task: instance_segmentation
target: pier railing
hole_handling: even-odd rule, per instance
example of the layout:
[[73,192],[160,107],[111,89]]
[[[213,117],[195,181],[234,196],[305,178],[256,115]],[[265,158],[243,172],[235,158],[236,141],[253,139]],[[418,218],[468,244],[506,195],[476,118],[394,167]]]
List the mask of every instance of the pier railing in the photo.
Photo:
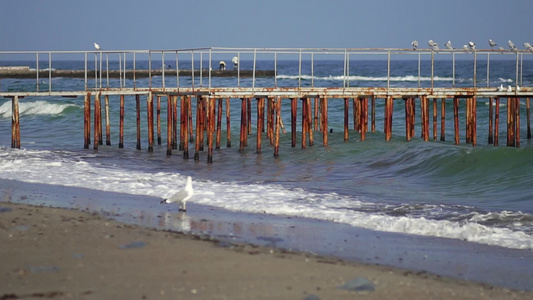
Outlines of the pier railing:
[[[299,91],[320,88],[320,61],[326,61],[330,63],[328,76],[337,78],[335,82],[328,82],[327,88],[358,88],[353,82],[353,77],[358,75],[358,63],[370,60],[380,61],[381,87],[383,94],[391,94],[392,83],[396,77],[394,62],[401,60],[415,60],[417,74],[412,80],[412,88],[437,89],[436,81],[444,75],[435,70],[435,65],[445,63],[451,76],[451,87],[467,88],[473,92],[485,88],[498,88],[491,81],[491,62],[503,62],[515,72],[508,77],[513,79],[513,85],[528,86],[523,81],[524,57],[533,54],[531,51],[521,50],[514,51],[482,49],[470,50],[459,49],[449,50],[413,49],[343,48],[226,48],[212,47],[206,48],[167,50],[106,50],[84,51],[0,51],[0,93],[8,92],[3,88],[2,78],[26,78],[35,80],[35,86],[25,86],[24,92],[49,93],[66,93],[70,91],[120,90],[141,91],[157,89],[178,91],[182,89],[193,92],[200,91],[210,93],[214,90],[242,88],[251,93],[260,92],[265,88],[276,89],[290,88]],[[456,80],[456,64],[471,63],[471,80],[459,84]],[[83,86],[63,86],[55,80],[64,77],[83,79]],[[290,70],[279,70],[287,60],[294,64]],[[213,81],[215,77],[226,77],[223,81]],[[238,60],[238,64],[231,63],[234,58]],[[331,64],[338,65],[331,70]],[[225,71],[220,67],[225,63]]]

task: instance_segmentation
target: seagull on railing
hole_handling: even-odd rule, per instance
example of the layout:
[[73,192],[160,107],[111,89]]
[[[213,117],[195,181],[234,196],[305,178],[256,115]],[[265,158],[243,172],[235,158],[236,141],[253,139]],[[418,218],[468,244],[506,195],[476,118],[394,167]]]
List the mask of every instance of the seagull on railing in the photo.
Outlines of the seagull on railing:
[[492,48],[490,49],[494,49],[495,45],[496,47],[497,45],[498,44],[491,39],[488,40],[489,46]]
[[514,43],[510,40],[508,42],[509,49],[513,51],[517,51],[517,48]]
[[502,83],[498,89],[498,91],[503,92],[505,89]]
[[445,47],[450,50],[451,50],[455,49],[452,47],[451,41],[447,41],[449,42],[445,43]]
[[533,47],[530,43],[526,42],[523,44],[526,49],[530,51],[533,51]]
[[476,48],[476,44],[474,42],[470,41],[469,43],[468,41],[468,45],[470,49],[471,50],[475,50]]
[[100,45],[95,42],[94,44],[94,48],[97,50],[100,50],[101,49]]
[[428,42],[428,46],[433,50],[439,50],[439,44],[433,41],[434,40],[429,40]]
[[504,50],[505,52],[505,49],[503,47],[499,46],[500,53],[504,54],[503,53]]
[[507,92],[512,92],[512,88],[511,85],[508,85]]
[[413,49],[413,50],[417,50],[419,45],[418,46],[418,42],[417,40],[413,40],[411,44]]

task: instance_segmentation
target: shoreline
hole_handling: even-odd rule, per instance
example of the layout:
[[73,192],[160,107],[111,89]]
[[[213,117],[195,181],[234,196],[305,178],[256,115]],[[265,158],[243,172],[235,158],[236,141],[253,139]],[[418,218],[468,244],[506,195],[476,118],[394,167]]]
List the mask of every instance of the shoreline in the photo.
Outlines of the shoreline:
[[[257,249],[286,253],[296,253],[300,256],[318,255],[345,265],[362,264],[366,267],[394,269],[399,268],[406,274],[418,274],[422,277],[427,276],[485,287],[489,285],[518,289],[531,289],[533,277],[523,261],[530,261],[533,256],[532,252],[470,243],[456,240],[377,232],[323,221],[268,215],[256,215],[226,211],[222,209],[204,206],[193,203],[188,204],[189,211],[185,214],[177,212],[177,206],[159,205],[159,198],[145,196],[114,193],[70,187],[63,187],[7,180],[0,180],[0,189],[2,193],[2,206],[9,202],[76,209],[80,214],[95,213],[104,218],[112,218],[127,227],[132,226],[137,230],[153,232],[170,231],[169,234],[179,231],[184,232],[186,236],[217,241],[225,246],[243,245]],[[48,209],[41,206],[34,209]]]

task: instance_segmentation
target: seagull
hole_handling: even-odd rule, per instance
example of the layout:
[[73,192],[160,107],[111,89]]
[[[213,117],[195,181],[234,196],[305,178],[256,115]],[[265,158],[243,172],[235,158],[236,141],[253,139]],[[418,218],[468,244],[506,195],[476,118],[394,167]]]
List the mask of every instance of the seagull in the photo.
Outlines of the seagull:
[[466,44],[464,45],[463,46],[463,50],[468,50],[468,46]]
[[503,47],[499,46],[500,53],[504,54],[503,53],[504,50],[505,52],[505,49]]
[[523,44],[526,49],[530,51],[533,51],[533,47],[530,43],[526,42]]
[[433,41],[434,40],[429,40],[428,42],[428,46],[433,50],[439,50],[439,44]]
[[516,85],[516,90],[515,88],[516,92],[518,92],[520,91],[520,86],[518,85]]
[[505,89],[502,83],[498,89],[498,91],[503,92]]
[[454,49],[451,44],[451,41],[447,41],[449,42],[445,43],[445,47],[450,50],[453,50]]
[[511,85],[508,85],[507,92],[512,92],[512,88]]
[[100,45],[95,42],[94,45],[94,46],[96,50],[100,50],[101,49]]
[[489,46],[492,48],[490,49],[494,49],[495,45],[496,47],[497,45],[498,44],[491,39],[488,40]]
[[194,194],[193,188],[192,185],[192,180],[191,176],[188,176],[187,179],[185,187],[169,198],[165,199],[160,202],[162,204],[170,203],[179,202],[179,211],[186,211],[186,201],[190,199]]
[[413,50],[417,50],[418,48],[418,42],[417,40],[413,40],[411,44],[413,49]]
[[514,43],[510,40],[508,42],[509,49],[513,51],[516,51],[517,49]]
[[470,41],[469,43],[468,41],[468,45],[470,49],[471,50],[475,50],[476,48],[476,46],[474,42]]

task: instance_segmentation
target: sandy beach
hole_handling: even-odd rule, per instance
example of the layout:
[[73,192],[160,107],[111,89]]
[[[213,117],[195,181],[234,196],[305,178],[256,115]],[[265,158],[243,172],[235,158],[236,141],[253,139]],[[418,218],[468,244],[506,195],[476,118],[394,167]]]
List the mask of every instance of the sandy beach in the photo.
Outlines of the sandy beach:
[[239,243],[235,244],[213,240],[208,237],[158,230],[116,222],[95,214],[75,210],[43,207],[3,201],[0,205],[0,255],[2,267],[0,293],[0,299],[181,299],[352,299],[533,299],[533,293],[513,290],[482,284],[396,268],[364,264],[299,252]]

